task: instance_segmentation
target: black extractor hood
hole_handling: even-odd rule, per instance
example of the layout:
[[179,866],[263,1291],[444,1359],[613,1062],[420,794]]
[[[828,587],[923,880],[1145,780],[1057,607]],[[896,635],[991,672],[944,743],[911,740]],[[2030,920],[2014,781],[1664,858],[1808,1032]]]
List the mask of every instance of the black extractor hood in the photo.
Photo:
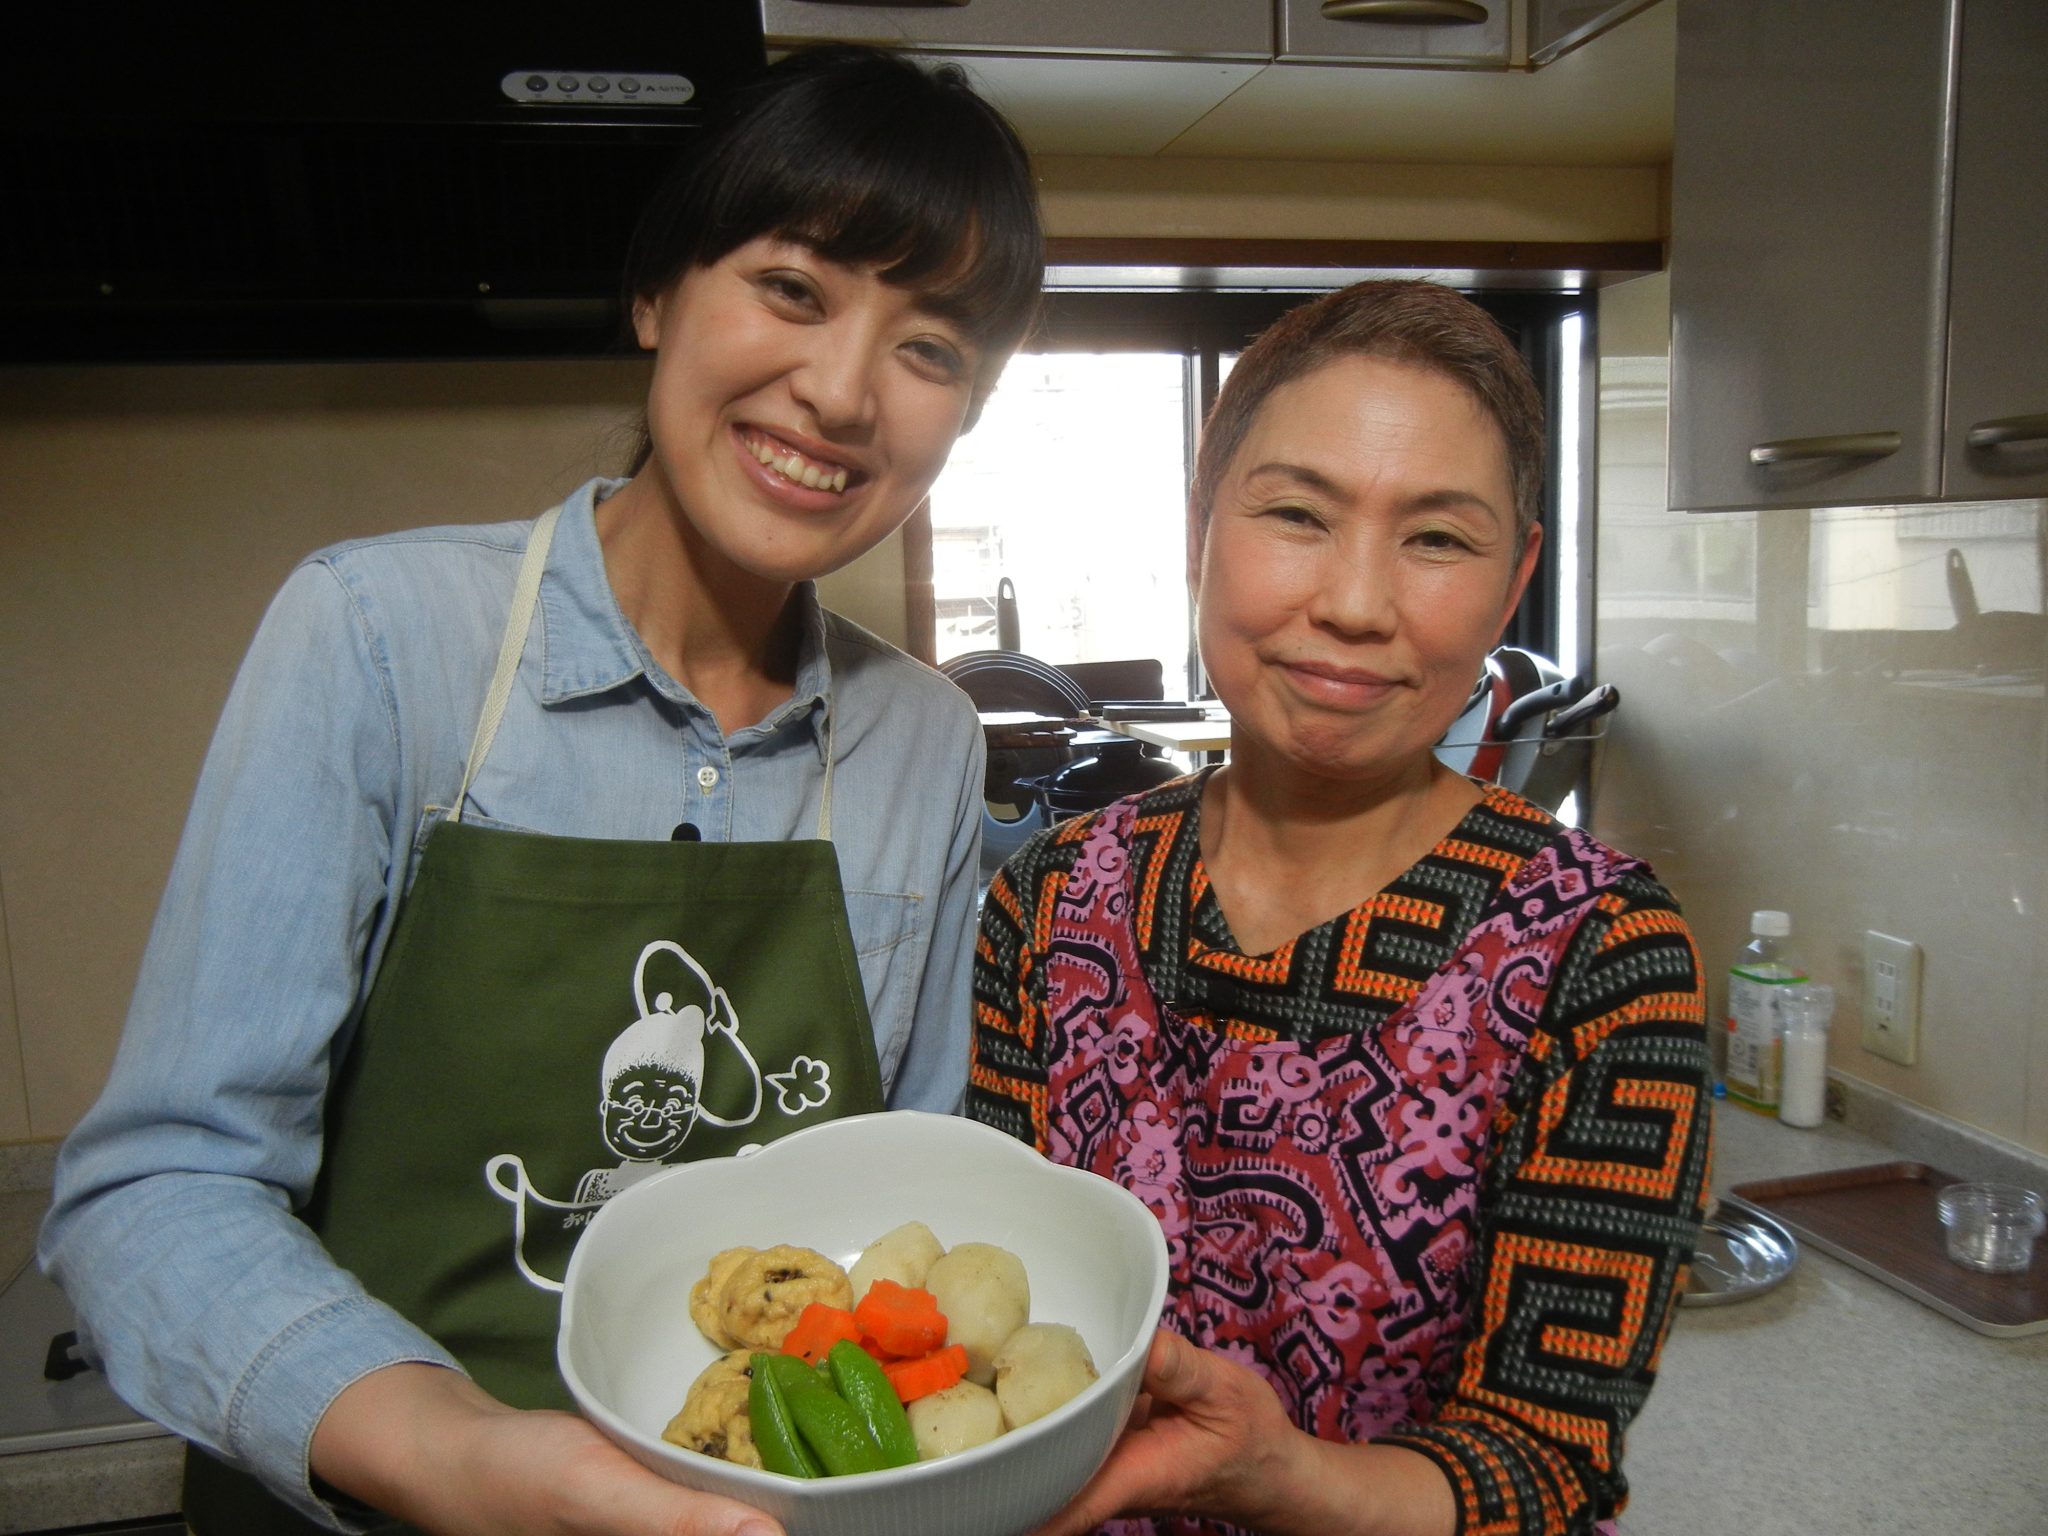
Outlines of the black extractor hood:
[[705,101],[764,62],[759,0],[562,0],[550,5],[432,0],[308,5],[144,2],[52,7],[0,89],[0,363],[599,355],[616,347],[621,262],[640,201],[701,127]]

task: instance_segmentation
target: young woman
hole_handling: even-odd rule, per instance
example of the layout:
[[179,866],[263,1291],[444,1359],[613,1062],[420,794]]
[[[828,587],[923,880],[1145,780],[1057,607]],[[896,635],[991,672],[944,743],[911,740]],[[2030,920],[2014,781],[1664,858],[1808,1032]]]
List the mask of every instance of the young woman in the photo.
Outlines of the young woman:
[[1450,773],[1432,754],[1529,581],[1537,550],[1543,431],[1534,384],[1499,328],[1464,298],[1428,283],[1372,283],[1333,295],[1288,315],[1244,352],[1218,399],[1200,449],[1189,525],[1203,661],[1233,720],[1229,764],[1039,834],[995,878],[982,913],[971,1113],[1131,1188],[1161,1215],[1173,1264],[1167,1312],[1144,1378],[1151,1409],[1050,1533],[1079,1532],[1120,1514],[1136,1529],[1407,1536],[1587,1532],[1620,1507],[1622,1432],[1643,1401],[1697,1231],[1710,1140],[1701,975],[1683,919],[1649,870],[1509,793]]
[[435,1533],[772,1531],[752,1510],[685,1492],[644,1471],[570,1414],[552,1363],[558,1288],[574,1238],[605,1197],[663,1165],[771,1139],[819,1119],[895,1106],[950,1111],[961,1100],[982,765],[973,707],[949,683],[818,605],[811,581],[874,547],[919,505],[1029,321],[1042,276],[1041,244],[1028,168],[1015,136],[957,75],[846,48],[798,56],[769,72],[649,207],[628,273],[635,335],[655,356],[643,459],[625,481],[593,481],[535,522],[429,529],[324,550],[292,574],[254,641],[209,755],[108,1086],[64,1149],[42,1249],[124,1397],[194,1442],[185,1513],[201,1536],[402,1520]]

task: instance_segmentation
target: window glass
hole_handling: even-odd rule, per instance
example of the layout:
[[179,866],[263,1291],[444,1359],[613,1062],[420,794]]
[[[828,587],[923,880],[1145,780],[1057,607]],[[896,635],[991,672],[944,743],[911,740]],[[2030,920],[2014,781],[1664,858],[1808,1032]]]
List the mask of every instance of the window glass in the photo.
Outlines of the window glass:
[[1007,577],[1015,588],[1020,651],[1056,664],[1152,658],[1162,663],[1167,698],[1185,698],[1189,610],[1184,565],[1183,509],[1187,459],[1188,363],[1183,354],[1166,352],[1022,352],[1012,359],[976,428],[960,440],[930,497],[938,660],[997,646],[998,583]]

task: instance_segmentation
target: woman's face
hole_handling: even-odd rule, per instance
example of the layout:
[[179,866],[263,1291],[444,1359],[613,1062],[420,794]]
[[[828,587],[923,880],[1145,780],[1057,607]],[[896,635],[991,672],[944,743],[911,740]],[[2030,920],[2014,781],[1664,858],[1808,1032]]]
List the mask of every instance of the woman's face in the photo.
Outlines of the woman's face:
[[1317,776],[1352,779],[1397,775],[1420,766],[1462,706],[1534,568],[1539,530],[1518,544],[1506,444],[1495,422],[1466,390],[1440,373],[1376,357],[1352,355],[1277,388],[1264,403],[1220,484],[1195,569],[1202,659],[1219,696],[1232,710],[1234,740]]
[[657,353],[648,411],[654,470],[688,526],[719,558],[756,577],[783,583],[835,571],[881,541],[924,500],[967,416],[980,358],[960,326],[926,309],[917,293],[884,283],[871,269],[839,265],[799,243],[762,236],[706,267],[689,270],[660,298],[635,305],[637,339]]

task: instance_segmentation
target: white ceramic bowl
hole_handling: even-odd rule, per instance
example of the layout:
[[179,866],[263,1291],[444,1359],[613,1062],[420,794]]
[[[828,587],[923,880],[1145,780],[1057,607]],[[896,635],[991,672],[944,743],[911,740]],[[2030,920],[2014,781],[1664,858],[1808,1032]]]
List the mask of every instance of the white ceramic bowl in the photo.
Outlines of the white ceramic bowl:
[[[979,1123],[946,1116],[897,1111],[828,1122],[740,1156],[685,1164],[618,1193],[602,1208],[578,1243],[567,1273],[558,1341],[559,1369],[582,1411],[641,1463],[679,1483],[739,1499],[773,1514],[793,1536],[1010,1536],[1030,1530],[1066,1504],[1103,1461],[1128,1415],[1165,1296],[1168,1255],[1156,1219],[1132,1194],[1094,1175],[1049,1163],[1025,1145]],[[1101,1374],[1096,1383],[1052,1414],[970,1451],[913,1466],[845,1478],[793,1479],[697,1455],[659,1438],[699,1372],[719,1354],[688,1316],[688,1294],[716,1252],[735,1246],[802,1245],[849,1265],[869,1242],[912,1218],[926,1223],[942,1243],[990,1242],[1017,1253],[1030,1277],[1032,1320],[1066,1323],[1080,1330]]]

